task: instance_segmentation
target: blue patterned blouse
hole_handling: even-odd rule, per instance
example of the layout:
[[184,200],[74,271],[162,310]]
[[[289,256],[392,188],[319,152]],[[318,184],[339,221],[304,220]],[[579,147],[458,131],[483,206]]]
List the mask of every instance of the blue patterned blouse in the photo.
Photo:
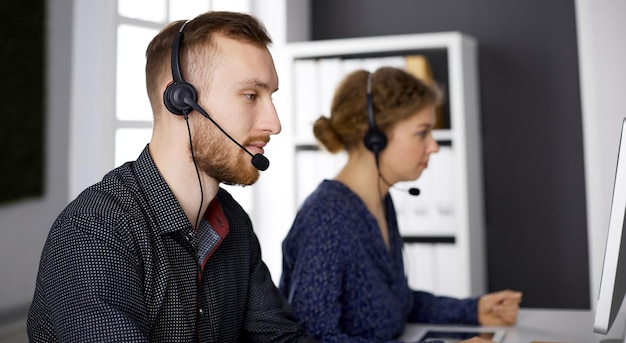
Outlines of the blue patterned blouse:
[[385,199],[389,232],[390,250],[386,248],[376,220],[358,196],[340,182],[325,179],[307,199],[298,213],[291,229],[283,243],[283,271],[279,287],[290,302],[299,321],[312,335],[324,342],[393,342],[403,331],[406,322],[477,324],[477,297],[463,300],[446,297],[438,297],[426,292],[413,291],[408,288],[402,258],[402,240],[399,234],[394,206],[389,194]]

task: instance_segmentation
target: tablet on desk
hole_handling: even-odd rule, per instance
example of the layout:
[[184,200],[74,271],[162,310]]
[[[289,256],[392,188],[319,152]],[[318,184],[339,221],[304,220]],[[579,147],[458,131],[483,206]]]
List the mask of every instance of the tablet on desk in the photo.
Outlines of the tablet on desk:
[[505,330],[500,328],[476,327],[462,327],[456,328],[452,327],[438,328],[431,328],[433,327],[427,329],[415,338],[417,342],[437,342],[452,343],[471,338],[476,336],[496,342],[502,342],[505,334]]

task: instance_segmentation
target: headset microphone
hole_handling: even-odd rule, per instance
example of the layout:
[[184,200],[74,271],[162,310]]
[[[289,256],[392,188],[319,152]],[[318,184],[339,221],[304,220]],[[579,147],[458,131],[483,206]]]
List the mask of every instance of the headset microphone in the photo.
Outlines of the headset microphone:
[[407,192],[411,195],[413,196],[417,196],[420,194],[420,190],[419,189],[415,187],[411,187],[408,189],[400,188],[393,185],[386,180],[380,172],[379,171],[379,176],[381,180],[385,183],[391,188],[401,191]]
[[410,195],[417,196],[420,194],[420,190],[418,188],[412,187],[408,189],[408,192]]
[[194,86],[183,80],[179,61],[180,47],[182,40],[184,27],[191,21],[189,20],[182,25],[176,36],[172,46],[171,63],[173,82],[166,87],[163,98],[164,104],[169,111],[176,115],[183,115],[187,116],[192,109],[195,110],[209,120],[225,135],[240,148],[252,157],[251,162],[254,167],[261,171],[265,171],[269,166],[269,160],[262,154],[253,154],[238,142],[231,136],[216,122],[212,119],[209,115],[197,102],[197,92]]

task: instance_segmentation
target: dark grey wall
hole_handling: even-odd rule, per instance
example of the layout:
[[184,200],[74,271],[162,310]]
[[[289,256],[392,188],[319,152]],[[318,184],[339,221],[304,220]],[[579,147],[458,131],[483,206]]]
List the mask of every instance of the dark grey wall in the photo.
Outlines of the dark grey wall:
[[486,208],[488,270],[488,286],[490,291],[506,288],[520,289],[524,292],[523,306],[550,308],[590,308],[590,301],[583,158],[581,106],[580,102],[575,9],[574,0],[477,0],[469,1],[447,0],[340,0],[312,0],[312,36],[314,40],[425,32],[460,31],[475,37],[479,44],[479,63]]
[[[0,92],[7,101],[0,101],[0,111],[3,115],[3,123],[0,127],[0,158],[5,167],[0,168],[0,204],[13,203],[26,198],[39,197],[43,196],[45,171],[44,161],[45,73],[45,0],[32,0],[21,2],[15,1],[5,2],[0,8],[0,29],[2,40],[2,47],[0,51]],[[28,104],[28,116],[23,115],[25,111],[24,104]]]

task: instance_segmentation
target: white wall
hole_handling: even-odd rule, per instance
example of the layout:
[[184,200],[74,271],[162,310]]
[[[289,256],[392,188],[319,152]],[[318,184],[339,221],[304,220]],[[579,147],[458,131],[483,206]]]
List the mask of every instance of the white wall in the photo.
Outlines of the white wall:
[[[115,69],[116,1],[81,0],[74,1],[73,22],[75,28],[72,33],[72,53],[70,107],[69,185],[69,198],[73,199],[85,188],[98,181],[111,169],[114,158],[114,140],[115,92]],[[71,0],[47,0],[54,2]]]
[[[263,173],[254,188],[255,210],[251,215],[255,230],[262,246],[262,256],[270,271],[274,282],[278,284],[282,269],[282,241],[289,229],[295,215],[295,177],[289,172],[294,167],[293,139],[287,134],[280,134],[271,138],[271,143],[267,146],[266,153],[271,163],[269,169]],[[279,77],[279,90],[273,98],[284,132],[293,131],[286,128],[294,126],[286,100],[290,95],[287,88],[290,65],[281,51],[289,40],[308,40],[310,36],[309,17],[309,0],[287,0],[267,2],[258,0],[253,2],[252,12],[264,23],[272,38],[273,42],[271,49]],[[276,17],[289,19],[277,20]]]
[[583,120],[583,139],[584,145],[586,190],[592,301],[594,308],[598,290],[606,238],[619,139],[622,120],[626,115],[626,2],[622,0],[576,0],[576,7]]

